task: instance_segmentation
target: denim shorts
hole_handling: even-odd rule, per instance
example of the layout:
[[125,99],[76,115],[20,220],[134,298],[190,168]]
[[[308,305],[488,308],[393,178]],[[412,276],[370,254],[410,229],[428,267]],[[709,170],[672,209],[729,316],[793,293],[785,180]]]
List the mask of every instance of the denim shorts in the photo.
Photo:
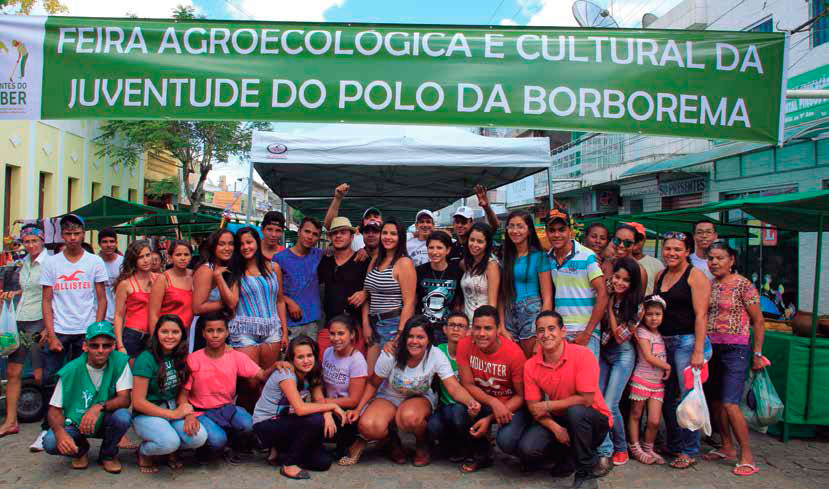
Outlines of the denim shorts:
[[709,363],[709,378],[704,387],[709,399],[728,404],[739,404],[742,396],[750,360],[750,345],[728,344],[713,344],[713,354]]
[[524,340],[535,337],[535,321],[541,309],[542,302],[540,298],[535,296],[526,298],[516,303],[506,311],[505,319],[507,331],[513,335],[513,337],[519,340]]
[[400,318],[396,317],[378,320],[372,320],[371,326],[373,335],[372,335],[374,343],[382,348],[386,343],[393,340],[398,331]]
[[8,362],[18,364],[25,364],[27,354],[30,356],[31,368],[36,369],[43,368],[42,350],[37,343],[37,340],[40,336],[41,331],[45,328],[42,320],[34,321],[17,321],[18,331],[21,337],[26,336],[30,345],[28,348],[21,345],[19,348],[8,356]]
[[263,344],[267,344],[278,343],[282,337],[282,332],[281,328],[277,328],[275,332],[269,335],[256,335],[241,333],[230,333],[228,338],[229,344],[232,348],[242,348],[256,346]]
[[147,342],[148,334],[125,326],[122,333],[122,341],[129,357],[133,358],[135,357],[147,348]]

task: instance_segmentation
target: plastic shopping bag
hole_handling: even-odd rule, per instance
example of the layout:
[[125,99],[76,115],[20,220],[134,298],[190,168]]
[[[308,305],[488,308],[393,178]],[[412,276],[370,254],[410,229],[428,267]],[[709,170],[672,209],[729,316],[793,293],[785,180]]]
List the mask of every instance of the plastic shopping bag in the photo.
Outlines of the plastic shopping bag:
[[782,401],[779,397],[765,368],[756,372],[752,372],[753,377],[750,390],[756,404],[755,411],[758,423],[762,426],[768,426],[776,423],[782,420],[784,405]]
[[694,431],[702,430],[709,437],[712,431],[711,426],[710,417],[703,389],[699,370],[693,369],[694,387],[686,393],[678,407],[676,412],[678,424],[682,427]]
[[16,316],[14,305],[12,301],[3,301],[2,310],[0,313],[0,356],[6,356],[16,351],[20,345],[20,339],[15,318]]
[[740,407],[750,429],[762,433],[767,433],[767,426],[762,425],[759,421],[756,410],[756,399],[751,389],[754,377],[754,371],[750,371],[749,377],[745,383],[741,398]]

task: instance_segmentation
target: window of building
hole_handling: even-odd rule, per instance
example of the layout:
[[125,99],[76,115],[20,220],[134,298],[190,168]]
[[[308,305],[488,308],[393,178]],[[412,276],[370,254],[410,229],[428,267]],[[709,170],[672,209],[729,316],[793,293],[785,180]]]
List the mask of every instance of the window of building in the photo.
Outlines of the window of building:
[[[827,42],[827,28],[829,28],[829,19],[827,19],[827,15],[823,15],[813,23],[811,29],[812,43],[812,47],[816,47]],[[827,8],[827,0],[811,0],[811,13],[810,18],[813,18],[821,14]]]
[[52,187],[53,185],[53,174],[46,172],[39,172],[39,186],[38,209],[38,219],[42,219],[45,217],[52,216],[54,213],[53,205],[54,203],[51,199],[55,194]]
[[137,202],[137,190],[135,189],[128,189],[128,200],[131,202]]
[[121,191],[119,186],[114,185],[111,187],[111,191],[110,196],[114,198],[121,198]]
[[80,203],[80,197],[78,193],[80,186],[79,179],[75,178],[69,177],[67,183],[67,212],[70,212],[76,208]]
[[769,18],[745,30],[748,32],[774,32],[773,19],[774,18],[770,17]]
[[97,182],[93,182],[92,184],[91,191],[91,200],[94,201],[101,197],[102,195],[102,184]]
[[3,229],[4,235],[9,235],[11,231],[13,221],[20,217],[19,199],[20,195],[20,168],[10,165],[5,165],[5,185],[3,203],[4,201],[3,212]]

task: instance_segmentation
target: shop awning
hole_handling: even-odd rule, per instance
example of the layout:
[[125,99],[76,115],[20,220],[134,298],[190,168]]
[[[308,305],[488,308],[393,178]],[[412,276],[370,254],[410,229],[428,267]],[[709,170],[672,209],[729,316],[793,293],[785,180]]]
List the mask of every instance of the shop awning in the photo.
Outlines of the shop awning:
[[351,188],[339,213],[357,222],[366,208],[377,207],[386,215],[396,215],[406,222],[413,221],[416,212],[424,208],[437,210],[473,193],[473,186],[479,183],[493,189],[548,168],[550,162],[548,138],[500,138],[483,136],[455,127],[396,126],[353,124],[328,124],[324,125],[308,125],[308,130],[301,133],[254,132],[251,157],[259,174],[275,193],[306,214],[323,217],[338,183],[349,183]]
[[[738,142],[731,142],[711,149],[707,151],[684,155],[655,162],[643,163],[625,171],[620,177],[627,177],[658,172],[679,170],[729,157],[773,146],[762,143]],[[829,130],[829,118],[824,118],[786,129],[784,141],[787,143],[795,139],[812,137],[816,135]]]
[[218,229],[221,219],[217,216],[199,213],[181,212],[170,212],[159,209],[160,214],[140,219],[133,223],[121,225],[114,228],[117,234],[132,235],[175,236],[177,229],[184,234],[208,233]]
[[780,229],[805,232],[813,232],[818,230],[822,221],[824,231],[829,231],[829,190],[819,190],[815,191],[767,196],[759,196],[716,202],[693,208],[632,215],[632,220],[647,219],[659,221],[672,221],[680,219],[688,219],[688,216],[716,213],[729,210],[738,209],[756,218],[773,225]]
[[166,212],[162,209],[115,198],[107,196],[103,196],[88,204],[70,212],[83,218],[86,230],[99,230],[105,227],[111,226],[115,226],[133,219],[153,214]]

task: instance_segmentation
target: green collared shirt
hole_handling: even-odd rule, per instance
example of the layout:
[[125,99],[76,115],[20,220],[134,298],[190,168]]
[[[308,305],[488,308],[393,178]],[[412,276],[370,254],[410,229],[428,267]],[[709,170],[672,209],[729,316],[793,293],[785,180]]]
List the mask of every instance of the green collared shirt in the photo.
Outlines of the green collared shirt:
[[39,284],[42,265],[43,261],[47,258],[47,253],[44,249],[32,263],[30,255],[24,259],[20,274],[20,286],[22,293],[20,301],[17,307],[17,315],[16,319],[19,321],[37,321],[42,319],[42,286]]

